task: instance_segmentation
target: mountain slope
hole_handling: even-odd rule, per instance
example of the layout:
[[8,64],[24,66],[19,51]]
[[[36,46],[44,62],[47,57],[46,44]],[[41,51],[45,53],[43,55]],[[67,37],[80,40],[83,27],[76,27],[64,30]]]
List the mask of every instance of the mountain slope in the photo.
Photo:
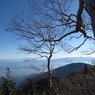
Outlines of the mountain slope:
[[[75,73],[80,72],[84,70],[85,65],[88,67],[92,67],[92,65],[83,63],[72,63],[70,64],[56,68],[57,69],[52,70],[52,77],[63,77],[68,76]],[[48,77],[48,72],[46,72],[38,74],[33,77],[35,79],[40,79]],[[32,75],[32,74],[28,76],[29,77],[33,76]]]
[[86,64],[88,67],[92,67],[93,66],[88,64],[82,63],[72,63],[70,64],[56,68],[57,69],[54,69],[52,73],[53,77],[64,77],[75,73],[83,71]]
[[38,95],[95,95],[95,66],[89,67],[88,65],[83,71],[76,73],[75,74],[64,77],[54,77],[52,78],[53,86],[54,87],[50,88],[47,86],[47,78],[42,79],[37,82],[37,85],[40,85],[39,88],[35,88],[35,89],[39,89],[42,91],[38,93],[41,93],[39,94],[35,94]]

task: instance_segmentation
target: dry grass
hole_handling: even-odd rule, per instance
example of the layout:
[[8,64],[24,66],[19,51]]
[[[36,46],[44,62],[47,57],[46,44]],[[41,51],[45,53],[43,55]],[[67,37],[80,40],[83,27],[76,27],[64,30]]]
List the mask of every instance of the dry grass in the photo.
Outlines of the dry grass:
[[[66,77],[54,78],[52,79],[53,83],[53,87],[49,89],[47,85],[43,85],[47,88],[45,90],[41,91],[41,95],[95,95],[95,67],[91,67],[93,68],[89,68],[79,73],[74,74]],[[42,81],[46,81],[44,80],[39,80]]]

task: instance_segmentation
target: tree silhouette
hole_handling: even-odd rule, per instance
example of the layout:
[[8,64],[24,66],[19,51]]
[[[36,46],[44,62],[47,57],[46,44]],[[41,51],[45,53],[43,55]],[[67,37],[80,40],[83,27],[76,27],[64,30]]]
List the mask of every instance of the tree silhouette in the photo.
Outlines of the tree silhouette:
[[1,86],[1,92],[2,94],[0,95],[4,94],[2,95],[16,95],[16,88],[15,84],[13,80],[11,80],[10,72],[11,74],[11,72],[9,68],[7,68],[6,71],[6,77],[2,77],[2,78],[4,81]]

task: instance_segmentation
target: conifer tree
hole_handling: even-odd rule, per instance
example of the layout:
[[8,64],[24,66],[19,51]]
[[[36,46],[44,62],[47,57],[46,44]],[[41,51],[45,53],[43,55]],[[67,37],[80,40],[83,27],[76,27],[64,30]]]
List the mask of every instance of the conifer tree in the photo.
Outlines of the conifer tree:
[[7,68],[6,71],[6,75],[7,76],[3,77],[2,76],[3,82],[1,86],[2,90],[1,91],[2,94],[0,95],[16,95],[16,85],[14,81],[12,80],[11,79],[10,72],[11,74],[10,68]]

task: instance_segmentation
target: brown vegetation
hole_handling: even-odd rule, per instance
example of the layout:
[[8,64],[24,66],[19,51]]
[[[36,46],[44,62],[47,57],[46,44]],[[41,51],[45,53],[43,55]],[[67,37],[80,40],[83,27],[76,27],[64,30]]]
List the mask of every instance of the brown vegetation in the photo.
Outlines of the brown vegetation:
[[41,87],[46,87],[43,89],[41,89],[41,93],[36,95],[95,95],[95,67],[92,68],[85,68],[85,70],[79,73],[74,74],[66,77],[54,78],[52,79],[53,83],[53,87],[52,88],[48,88],[48,87],[45,81],[47,80],[45,79],[39,81],[40,85],[40,86],[39,90]]

